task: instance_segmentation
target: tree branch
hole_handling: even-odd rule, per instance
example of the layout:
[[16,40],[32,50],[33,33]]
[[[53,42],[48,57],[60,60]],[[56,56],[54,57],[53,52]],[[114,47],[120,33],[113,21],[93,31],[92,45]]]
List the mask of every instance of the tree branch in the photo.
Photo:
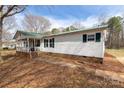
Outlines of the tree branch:
[[3,7],[3,5],[0,6],[0,11],[2,11]]
[[9,14],[5,17],[7,17],[12,16],[21,12],[25,10],[26,7],[25,6],[22,10],[14,12],[15,13]]
[[3,18],[6,17],[14,8],[15,6],[16,8],[16,5],[12,5],[14,6],[9,7],[7,11],[6,10],[6,14],[5,12],[1,17],[1,19],[5,19]]

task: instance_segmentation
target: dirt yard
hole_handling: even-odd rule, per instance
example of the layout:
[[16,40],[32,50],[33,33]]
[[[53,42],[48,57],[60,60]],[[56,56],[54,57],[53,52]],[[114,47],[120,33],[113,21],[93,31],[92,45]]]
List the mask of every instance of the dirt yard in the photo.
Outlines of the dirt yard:
[[36,57],[34,57],[31,59],[27,58],[26,55],[22,55],[20,56],[15,54],[15,51],[2,51],[4,63],[0,63],[0,87],[45,87],[49,88],[52,87],[52,88],[57,87],[124,87],[124,84],[116,81],[114,81],[100,77],[96,76],[95,75],[91,70],[91,72],[87,72],[85,68],[99,69],[117,72],[124,72],[124,65],[123,65],[116,60],[114,59],[115,60],[109,59],[113,57],[112,56],[108,54],[105,54],[106,58],[105,56],[104,62],[103,64],[95,63],[95,59],[93,59],[85,57],[78,57],[72,56],[62,55],[47,53],[38,53],[40,54]]

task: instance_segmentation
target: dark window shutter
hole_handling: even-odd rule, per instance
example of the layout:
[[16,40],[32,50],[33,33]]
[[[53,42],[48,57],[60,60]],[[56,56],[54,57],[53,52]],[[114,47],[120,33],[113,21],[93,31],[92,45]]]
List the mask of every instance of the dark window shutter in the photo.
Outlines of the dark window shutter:
[[48,47],[48,39],[46,39],[46,47]]
[[87,42],[87,34],[84,34],[83,37],[83,42]]
[[96,33],[96,42],[100,42],[101,40],[101,33]]
[[54,38],[52,38],[52,46],[54,49]]

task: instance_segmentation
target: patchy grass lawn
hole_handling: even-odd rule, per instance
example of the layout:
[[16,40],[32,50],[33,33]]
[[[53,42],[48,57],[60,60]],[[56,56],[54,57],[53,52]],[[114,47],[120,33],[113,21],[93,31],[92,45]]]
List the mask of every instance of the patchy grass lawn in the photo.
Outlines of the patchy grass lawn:
[[116,57],[124,57],[124,48],[122,49],[106,49],[106,52]]
[[124,48],[122,49],[106,49],[106,52],[114,57],[113,58],[113,59],[117,59],[120,63],[124,64]]
[[[107,66],[107,62],[103,63],[105,64],[100,64],[96,63],[92,64],[92,62],[87,63],[89,62],[86,61],[94,61],[88,58],[77,59],[76,57],[70,57],[60,56],[55,54],[51,55],[51,54],[40,53],[39,56],[32,59],[31,60],[24,55],[19,55],[21,56],[15,55],[15,51],[4,51],[3,53],[2,51],[4,61],[6,61],[4,63],[0,63],[0,87],[124,87],[124,84],[105,79],[101,77],[95,76],[95,74],[91,72],[87,72],[84,68],[85,67],[90,67],[95,69],[98,67],[101,69],[105,69],[105,66],[108,70],[112,70],[117,69],[117,71],[119,71],[115,65],[116,64],[111,65],[114,67]],[[116,66],[121,66],[121,65],[117,63]],[[122,69],[124,68],[123,66],[118,69]],[[80,67],[77,66],[80,65]]]

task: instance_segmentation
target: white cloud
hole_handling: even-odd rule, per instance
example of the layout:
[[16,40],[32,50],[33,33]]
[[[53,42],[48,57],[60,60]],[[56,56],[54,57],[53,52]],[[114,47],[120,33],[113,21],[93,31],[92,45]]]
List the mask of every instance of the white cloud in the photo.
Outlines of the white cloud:
[[81,24],[86,27],[91,27],[96,24],[98,24],[98,17],[96,16],[92,16],[88,17],[88,18],[81,21]]
[[46,17],[49,21],[50,19],[51,25],[51,30],[53,28],[66,27],[70,26],[71,25],[76,22],[79,22],[83,25],[81,26],[89,27],[93,26],[93,25],[98,23],[98,17],[94,16],[91,16],[86,19],[79,19],[71,16],[67,18],[69,19],[57,19],[53,17],[49,16],[45,16],[45,19]]
[[51,29],[54,28],[65,27],[69,26],[78,20],[78,19],[70,17],[71,18],[65,19],[58,19],[51,16],[45,16],[45,18],[47,18],[51,23]]
[[[99,16],[101,16],[102,19],[102,15],[100,15],[96,16],[92,15],[93,16],[90,16],[85,19],[81,18],[83,19],[79,19],[75,17],[70,16],[69,18],[69,15],[67,19],[58,19],[51,16],[45,16],[45,19],[46,17],[49,21],[50,19],[51,25],[51,30],[52,28],[67,27],[71,25],[76,22],[80,22],[82,26],[87,27],[85,28],[90,27],[91,27],[95,25],[98,25],[99,23]],[[110,17],[117,16],[123,16],[124,18],[124,13],[119,11],[120,12],[111,12],[104,15],[103,14],[103,18],[105,15],[105,21],[107,21]]]

